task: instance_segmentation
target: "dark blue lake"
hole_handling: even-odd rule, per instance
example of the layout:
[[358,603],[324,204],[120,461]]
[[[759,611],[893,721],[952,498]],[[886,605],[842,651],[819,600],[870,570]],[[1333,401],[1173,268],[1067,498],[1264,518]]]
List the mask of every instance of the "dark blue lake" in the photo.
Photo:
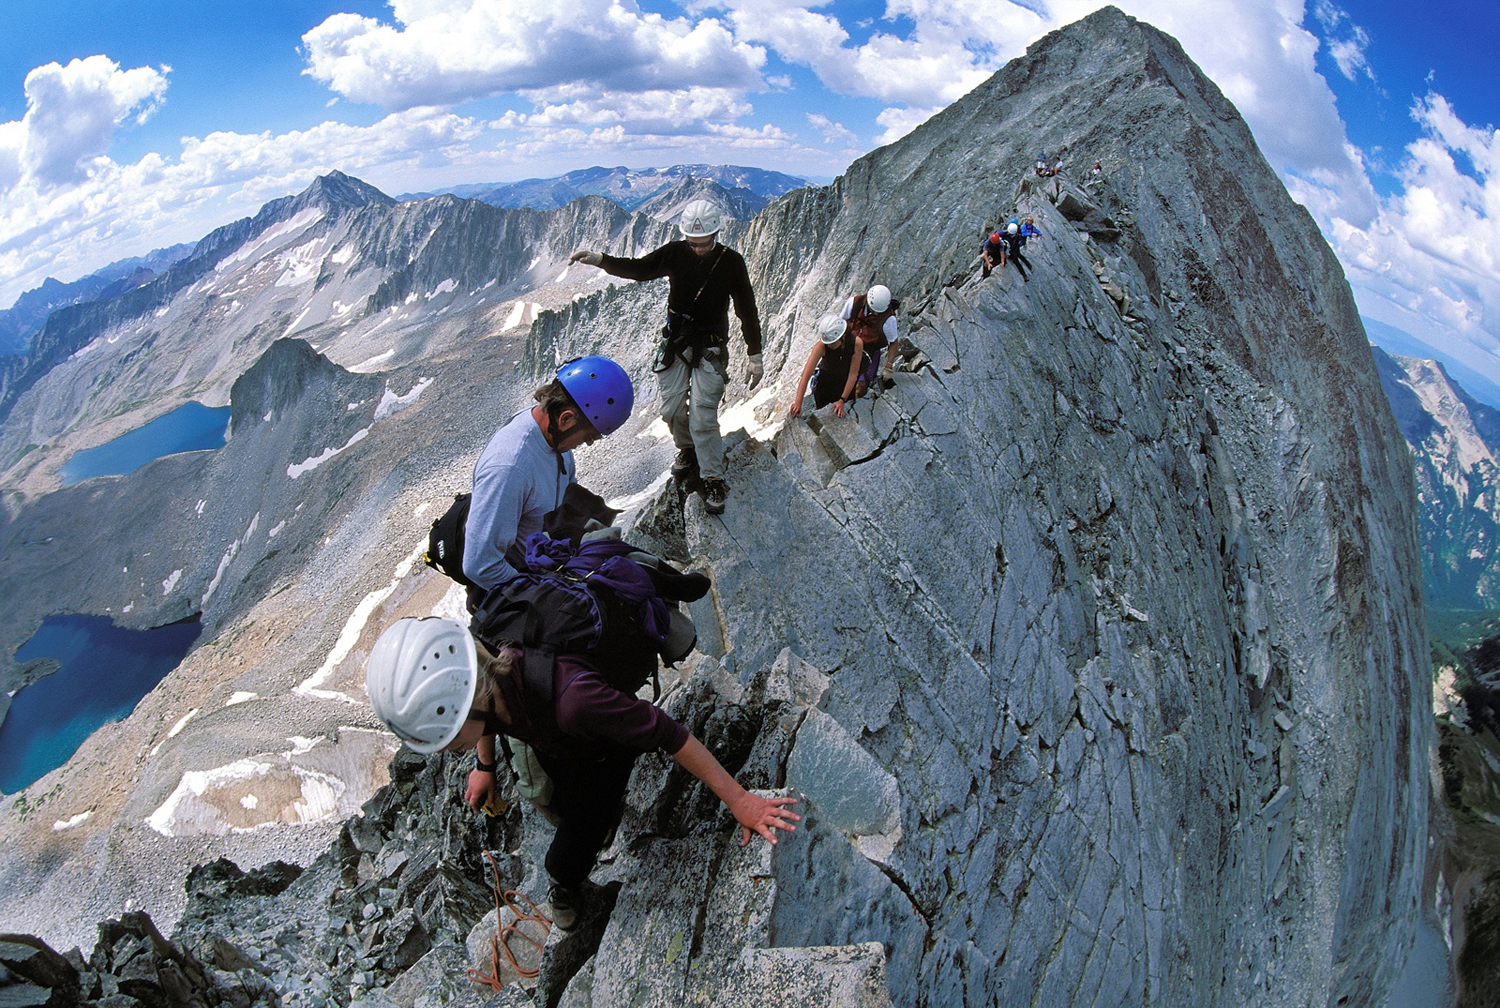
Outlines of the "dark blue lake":
[[108,722],[122,720],[153,687],[181,662],[202,630],[197,620],[140,631],[117,627],[106,617],[66,615],[47,617],[40,628],[14,654],[18,664],[46,657],[59,661],[61,669],[17,691],[0,729],[0,792],[15,793],[67,761],[92,732]]
[[59,471],[64,487],[102,475],[125,475],[147,462],[164,455],[223,447],[230,416],[230,407],[209,407],[197,402],[188,402],[163,416],[100,446],[73,454]]

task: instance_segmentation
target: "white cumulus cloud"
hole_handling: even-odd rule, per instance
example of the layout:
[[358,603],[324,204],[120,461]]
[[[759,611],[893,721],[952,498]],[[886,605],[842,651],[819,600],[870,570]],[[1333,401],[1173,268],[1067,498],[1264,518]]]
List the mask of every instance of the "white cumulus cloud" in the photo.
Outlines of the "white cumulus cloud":
[[395,24],[345,12],[331,16],[303,36],[309,74],[350,100],[401,109],[424,105],[452,106],[474,98],[574,84],[587,84],[599,92],[631,92],[693,87],[761,88],[762,49],[735,39],[717,19],[668,18],[643,11],[630,0],[391,0]]
[[156,110],[167,87],[168,67],[123,69],[104,55],[96,55],[62,64],[52,62],[31,70],[24,82],[27,110],[21,120],[0,125],[0,187],[8,189],[27,179],[46,187],[81,182],[95,166],[94,162],[108,150],[118,128],[130,118],[142,123]]
[[[890,0],[883,24],[857,45],[838,15],[811,10],[828,5],[799,3],[794,0],[703,0],[693,9],[724,12],[738,38],[767,45],[783,60],[810,68],[828,88],[840,94],[871,97],[928,108],[945,105],[966,93],[1038,35],[1043,24],[1039,15],[1019,4],[981,0]],[[910,23],[910,31],[897,28]]]
[[882,145],[892,143],[909,133],[939,111],[939,108],[918,108],[914,109],[896,108],[887,108],[877,116],[877,122],[885,129],[876,142]]
[[1314,0],[1311,6],[1312,14],[1324,30],[1331,57],[1345,78],[1352,81],[1362,76],[1374,81],[1374,72],[1368,61],[1366,53],[1371,41],[1367,32],[1350,18],[1346,11],[1327,0]]
[[825,142],[830,144],[851,145],[855,142],[856,138],[853,132],[841,124],[833,121],[821,114],[808,112],[806,117],[811,127],[818,132]]
[[1368,313],[1445,349],[1493,379],[1500,380],[1500,130],[1463,123],[1443,96],[1431,93],[1414,105],[1413,113],[1424,135],[1408,146],[1397,174],[1403,190],[1382,202],[1377,217],[1367,225],[1336,218],[1329,225],[1334,244]]
[[511,112],[494,122],[499,128],[574,126],[623,126],[633,133],[707,133],[711,124],[732,122],[750,114],[752,109],[738,90],[695,87],[600,96],[591,88],[575,85],[529,93],[538,110],[530,114]]

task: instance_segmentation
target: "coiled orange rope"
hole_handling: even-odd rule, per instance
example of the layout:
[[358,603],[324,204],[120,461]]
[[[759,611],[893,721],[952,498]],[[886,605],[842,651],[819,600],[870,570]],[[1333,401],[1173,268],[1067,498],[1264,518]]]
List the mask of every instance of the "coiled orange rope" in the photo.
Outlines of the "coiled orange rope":
[[[545,948],[545,941],[553,920],[540,912],[532,900],[516,890],[501,890],[497,865],[490,851],[485,849],[484,854],[491,871],[497,917],[497,932],[492,941],[491,970],[488,974],[472,968],[467,970],[467,977],[473,981],[487,986],[494,992],[500,992],[505,985],[500,979],[499,960],[502,953],[514,972],[524,978],[534,978],[540,973],[540,959],[537,967],[523,967],[517,960],[508,943],[512,936],[518,935],[541,953]],[[517,927],[522,921],[531,921],[543,925],[543,935],[540,940]],[[500,927],[503,906],[513,912],[513,923]],[[514,900],[524,901],[531,911],[525,914]]]

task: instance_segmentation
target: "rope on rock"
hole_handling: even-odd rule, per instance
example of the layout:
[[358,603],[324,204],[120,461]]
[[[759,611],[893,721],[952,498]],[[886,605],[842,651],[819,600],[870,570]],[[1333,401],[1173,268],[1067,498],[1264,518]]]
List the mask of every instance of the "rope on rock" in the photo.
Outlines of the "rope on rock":
[[[466,971],[468,978],[498,993],[506,986],[500,978],[499,960],[502,954],[515,973],[524,978],[534,978],[540,973],[540,958],[536,967],[523,967],[517,960],[509,945],[511,937],[517,935],[530,944],[540,953],[544,951],[546,938],[553,921],[539,910],[530,898],[516,890],[502,890],[497,867],[493,856],[487,848],[483,853],[491,872],[497,918],[495,936],[491,941],[491,961],[489,973],[471,968]],[[543,936],[539,940],[518,927],[522,921],[531,921],[543,925]],[[504,906],[512,912],[513,922],[502,927],[500,923],[502,916],[502,901]],[[524,901],[531,910],[525,914],[514,900]]]

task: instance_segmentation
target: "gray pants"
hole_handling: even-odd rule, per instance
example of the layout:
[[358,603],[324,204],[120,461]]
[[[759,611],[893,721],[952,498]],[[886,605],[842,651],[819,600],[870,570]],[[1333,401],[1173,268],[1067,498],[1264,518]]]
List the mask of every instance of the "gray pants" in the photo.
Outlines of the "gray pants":
[[727,382],[726,348],[714,346],[705,350],[698,365],[690,369],[681,358],[674,359],[669,367],[657,375],[662,418],[669,428],[677,448],[695,450],[702,479],[724,479],[723,451],[718,421],[718,411]]

